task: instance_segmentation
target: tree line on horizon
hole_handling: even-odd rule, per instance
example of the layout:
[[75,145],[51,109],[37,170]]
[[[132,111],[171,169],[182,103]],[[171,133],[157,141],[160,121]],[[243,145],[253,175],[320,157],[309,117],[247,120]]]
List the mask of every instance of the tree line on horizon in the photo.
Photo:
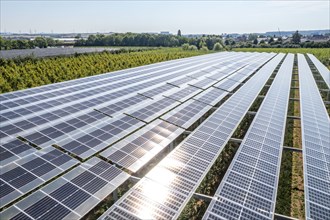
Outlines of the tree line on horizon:
[[[120,46],[124,47],[127,46],[150,47],[186,47],[186,45],[191,45],[190,49],[213,50],[216,44],[220,44],[222,48],[228,49],[235,48],[254,48],[258,47],[265,48],[273,47],[278,48],[330,48],[330,41],[320,42],[315,42],[311,41],[301,42],[301,36],[298,31],[294,34],[289,42],[284,40],[280,37],[277,38],[273,37],[269,37],[268,40],[257,41],[258,38],[265,38],[265,36],[253,34],[249,34],[248,36],[243,35],[238,39],[227,37],[223,39],[222,35],[204,35],[196,37],[190,37],[182,36],[180,29],[176,35],[166,34],[134,33],[116,33],[109,35],[99,34],[91,35],[86,39],[81,38],[79,34],[76,36],[74,46]],[[16,40],[0,37],[0,42],[1,50],[20,49],[44,48],[58,46],[58,42],[51,38],[37,37],[32,40]]]
[[0,49],[2,50],[21,49],[32,49],[37,48],[35,47],[42,48],[53,47],[57,45],[57,41],[52,38],[38,37],[32,40],[22,39],[16,39],[18,40],[12,39],[7,39],[0,36]]
[[210,50],[212,50],[215,44],[218,43],[222,44],[222,36],[218,35],[204,35],[200,37],[192,37],[194,38],[186,37],[181,35],[181,31],[179,30],[177,35],[154,34],[144,33],[117,33],[109,35],[99,34],[91,35],[86,39],[79,38],[78,35],[76,39],[75,46],[134,46],[157,47],[179,47],[185,44],[193,45],[199,49],[206,46]]

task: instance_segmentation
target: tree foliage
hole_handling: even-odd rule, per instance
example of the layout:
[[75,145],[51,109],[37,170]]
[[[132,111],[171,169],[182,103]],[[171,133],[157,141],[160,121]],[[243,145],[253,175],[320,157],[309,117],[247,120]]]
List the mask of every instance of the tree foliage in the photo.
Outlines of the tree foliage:
[[299,44],[301,41],[301,36],[297,30],[293,35],[292,38],[292,43],[297,44]]
[[213,49],[215,51],[219,51],[223,50],[223,46],[219,43],[215,43]]
[[181,31],[179,28],[177,35],[177,36],[181,37],[182,36]]
[[109,35],[98,34],[96,35],[90,35],[87,40],[81,39],[77,39],[75,45],[78,46],[145,46],[160,47],[158,46],[167,47],[178,47],[184,44],[195,45],[199,49],[203,46],[207,46],[211,50],[216,42],[222,43],[222,37],[219,35],[208,35],[200,37],[185,37],[179,35],[179,30],[177,35],[172,35],[152,34],[144,33],[140,34],[138,33],[117,33]]
[[52,47],[52,46],[56,46],[58,42],[56,41],[52,38],[37,37],[34,39],[33,40],[21,39],[16,40],[8,39],[1,37],[0,38],[0,48],[1,50],[20,49],[32,49],[37,47],[41,48],[45,48],[49,46]]

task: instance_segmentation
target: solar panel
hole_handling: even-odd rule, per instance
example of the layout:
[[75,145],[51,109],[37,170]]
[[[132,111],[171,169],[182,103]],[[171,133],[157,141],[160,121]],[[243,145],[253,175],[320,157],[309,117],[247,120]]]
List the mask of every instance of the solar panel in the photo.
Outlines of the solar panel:
[[284,55],[280,54],[273,59],[268,63],[216,111],[206,120],[189,136],[135,185],[108,210],[99,219],[107,219],[114,216],[129,216],[140,219],[154,219],[161,218],[172,219],[177,218],[184,206],[189,200],[225,145],[252,103]]
[[163,114],[173,108],[180,104],[180,103],[172,99],[171,99],[164,97],[158,97],[158,98],[153,101],[154,102],[149,103],[146,105],[142,103],[142,104],[132,109],[125,112],[126,113],[131,116],[146,122],[149,122]]
[[149,100],[150,103],[152,100],[147,98],[147,97],[137,94],[128,98],[120,100],[120,101],[110,104],[106,104],[96,108],[96,110],[101,112],[105,114],[113,117],[120,114],[126,110],[130,108],[135,105],[139,104],[142,102],[146,103]]
[[166,94],[164,96],[180,102],[184,102],[188,100],[189,99],[202,91],[201,89],[192,86],[186,85],[188,86],[184,86],[175,92],[171,94],[170,95]]
[[228,92],[216,88],[212,88],[212,87],[208,89],[194,97],[193,99],[204,103],[209,105],[213,106],[220,102],[228,93]]
[[156,155],[171,143],[179,136],[184,132],[184,129],[178,127],[158,119],[153,122],[149,124],[145,127],[134,133],[112,146],[100,155],[110,160],[114,163],[126,168],[133,172],[136,172],[147,163]]
[[23,142],[18,139],[12,139],[10,140],[5,142],[1,141],[0,148],[0,156],[1,160],[0,163],[0,167],[4,166],[7,164],[24,157],[25,156],[33,153],[37,150],[36,149],[29,145]]
[[[265,219],[273,219],[274,215],[275,204],[277,188],[285,130],[289,96],[294,57],[294,54],[288,54],[280,68],[248,131],[243,140],[215,195],[204,216],[204,219],[219,219],[223,218],[244,219],[248,218]],[[230,212],[227,212],[229,206],[233,207]]]
[[39,129],[22,136],[28,141],[43,148],[43,147],[56,144],[67,151],[72,153],[83,159],[85,159],[90,156],[103,149],[112,143],[117,141],[127,135],[131,132],[143,126],[144,123],[131,117],[124,115],[119,115],[115,118],[111,119],[101,113],[94,111],[92,111],[65,121],[54,124],[48,127]]
[[213,107],[204,103],[194,100],[190,100],[172,110],[160,118],[162,119],[176,125],[185,129],[187,129],[192,125],[198,120],[207,112]]
[[330,119],[319,92],[311,71],[303,55],[298,53],[299,92],[300,90],[300,112],[301,116],[302,138],[303,159],[305,203],[306,219],[330,219]]
[[328,68],[324,65],[312,54],[307,54],[308,56],[311,60],[317,69],[321,76],[322,76],[328,87],[329,89],[330,87],[330,73]]
[[36,152],[21,159],[15,162],[1,168],[0,183],[1,181],[1,202],[0,206],[2,207],[37,187],[54,177],[62,173],[71,167],[78,163],[78,161],[63,153],[58,150],[51,147],[49,147],[37,152]]
[[138,120],[128,116],[123,115],[114,119],[107,121],[102,121],[88,128],[82,132],[71,134],[73,135],[68,134],[65,138],[61,137],[54,143],[67,151],[72,153],[83,159],[87,158],[117,141],[134,131],[143,126],[145,124]]
[[68,173],[40,189],[4,211],[0,215],[0,219],[18,219],[27,216],[32,219],[80,219],[125,181],[129,178],[129,175],[112,165],[97,158],[93,158],[73,169],[73,170]]
[[164,83],[155,88],[153,88],[145,92],[141,93],[141,95],[151,98],[153,98],[166,92],[168,93],[172,93],[178,89],[177,87],[166,83]]

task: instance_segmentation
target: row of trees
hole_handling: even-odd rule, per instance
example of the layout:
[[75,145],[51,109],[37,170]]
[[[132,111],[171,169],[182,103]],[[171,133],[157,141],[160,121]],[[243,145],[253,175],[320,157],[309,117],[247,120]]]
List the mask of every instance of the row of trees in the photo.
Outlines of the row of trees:
[[255,40],[252,42],[241,42],[230,46],[230,47],[235,48],[330,48],[330,41],[321,42],[307,41],[302,43],[296,44],[295,44],[291,42],[284,42],[283,43],[281,39],[275,41],[272,37],[266,42],[264,39],[259,42]]
[[0,42],[1,50],[20,49],[32,49],[37,47],[40,48],[45,48],[49,47],[56,46],[57,42],[52,38],[36,37],[35,39],[31,40],[19,40],[5,39],[7,38],[0,37]]
[[177,35],[150,34],[146,33],[138,34],[140,33],[123,33],[125,34],[118,33],[107,35],[100,34],[94,35],[90,35],[87,40],[77,37],[76,41],[75,46],[135,46],[168,47],[178,47],[184,44],[194,45],[199,49],[204,46],[211,50],[213,49],[215,43],[222,43],[222,37],[219,35],[207,35],[200,37],[191,38],[185,37],[181,35],[181,31],[178,31]]
[[[224,43],[225,43],[225,45],[229,47],[240,48],[259,48],[257,47],[264,48],[330,48],[330,40],[326,41],[320,42],[309,41],[301,42],[302,35],[297,31],[292,35],[292,37],[284,41],[282,37],[280,37],[276,38],[263,36],[261,35],[259,36],[255,34],[249,34],[247,38],[246,36],[241,37],[241,42],[237,43],[232,39],[226,39]],[[260,39],[262,40],[258,41],[258,38]]]

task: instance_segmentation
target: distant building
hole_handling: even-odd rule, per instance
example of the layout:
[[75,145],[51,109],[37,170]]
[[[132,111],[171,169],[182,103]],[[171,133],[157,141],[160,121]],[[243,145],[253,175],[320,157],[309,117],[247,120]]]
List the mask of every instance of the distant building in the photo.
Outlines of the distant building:
[[160,34],[163,35],[170,35],[172,34],[168,31],[161,31]]

